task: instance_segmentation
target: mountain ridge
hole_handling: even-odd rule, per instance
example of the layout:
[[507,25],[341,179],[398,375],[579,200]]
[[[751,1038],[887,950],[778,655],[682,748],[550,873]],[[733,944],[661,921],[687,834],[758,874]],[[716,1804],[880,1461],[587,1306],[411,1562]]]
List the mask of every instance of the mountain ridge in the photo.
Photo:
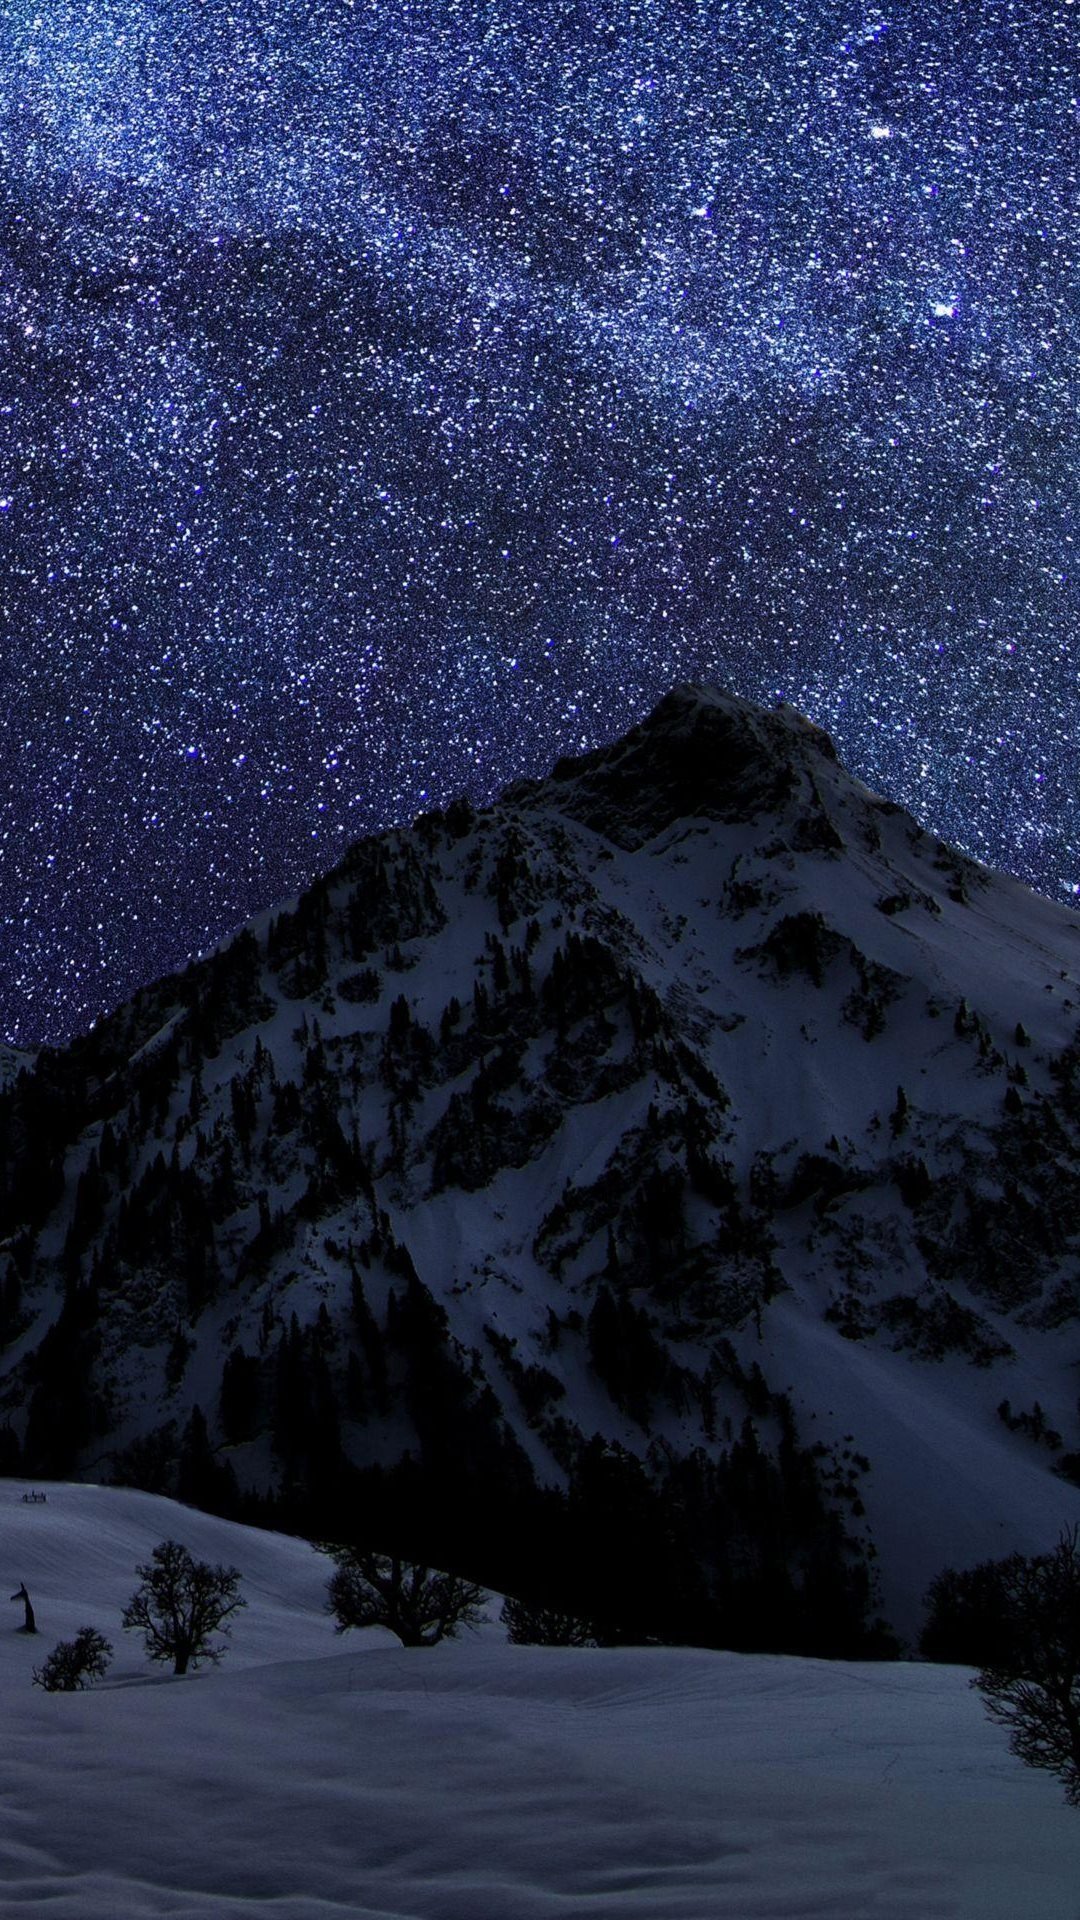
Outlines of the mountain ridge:
[[800,1606],[825,1648],[830,1604],[847,1624],[874,1607],[875,1564],[889,1619],[911,1635],[925,1581],[944,1564],[1037,1545],[1080,1511],[1071,1458],[1079,1447],[1070,1343],[1080,1308],[1080,1106],[1075,922],[1069,912],[968,860],[845,773],[827,736],[787,708],[770,713],[712,689],[678,688],[631,734],[476,812],[464,802],[359,845],[297,901],[131,1002],[0,1093],[1,1408],[8,1469],[103,1472],[218,1502],[275,1491],[296,1524],[356,1517],[494,1560],[504,1583],[549,1579],[518,1535],[508,1567],[489,1538],[519,1506],[565,1564],[606,1507],[685,1570],[681,1633],[743,1634],[770,1580],[788,1593],[772,1633],[795,1645]]

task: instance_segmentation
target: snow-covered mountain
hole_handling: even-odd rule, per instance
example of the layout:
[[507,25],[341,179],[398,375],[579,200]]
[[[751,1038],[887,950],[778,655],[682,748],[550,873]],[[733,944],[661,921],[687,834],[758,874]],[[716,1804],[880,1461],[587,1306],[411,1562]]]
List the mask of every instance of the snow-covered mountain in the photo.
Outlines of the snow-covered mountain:
[[289,1524],[403,1539],[498,1584],[576,1596],[620,1633],[837,1650],[854,1646],[875,1603],[864,1569],[876,1557],[886,1618],[911,1635],[927,1581],[942,1566],[1047,1545],[1080,1511],[1076,1362],[1080,1308],[1080,927],[1070,913],[967,860],[844,772],[827,737],[788,709],[770,713],[706,688],[682,688],[628,736],[475,813],[464,803],[358,846],[308,893],[179,976],[155,985],[63,1052],[46,1052],[0,1099],[4,1458],[9,1470],[106,1473],[217,1505],[273,1488]]
[[[588,1913],[610,1920],[824,1920],[839,1913],[883,1919],[1074,1920],[1080,1858],[1080,1824],[1053,1777],[1025,1769],[984,1714],[962,1668],[897,1663],[851,1664],[673,1648],[568,1649],[506,1646],[494,1602],[489,1624],[435,1650],[404,1649],[380,1628],[338,1637],[323,1605],[328,1562],[305,1543],[209,1517],[144,1493],[54,1483],[44,1504],[23,1501],[26,1484],[0,1481],[0,1554],[13,1587],[25,1579],[36,1611],[38,1636],[22,1634],[20,1606],[0,1631],[0,1789],[6,1816],[0,1855],[0,1905],[6,1920],[244,1920],[258,1911],[286,1920],[541,1920]],[[224,1662],[177,1679],[146,1661],[138,1634],[123,1632],[119,1618],[155,1545],[166,1537],[240,1571],[243,1599]],[[48,1694],[31,1685],[32,1668],[87,1624],[112,1641],[116,1656],[103,1682],[84,1694]]]

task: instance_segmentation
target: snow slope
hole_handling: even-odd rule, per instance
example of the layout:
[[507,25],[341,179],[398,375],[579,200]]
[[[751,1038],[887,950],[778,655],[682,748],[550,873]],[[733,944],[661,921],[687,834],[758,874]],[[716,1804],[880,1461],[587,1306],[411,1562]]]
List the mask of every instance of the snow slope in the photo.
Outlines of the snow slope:
[[[1080,1816],[1065,1807],[1055,1782],[1014,1762],[958,1669],[898,1664],[862,1665],[669,1649],[586,1651],[507,1647],[495,1623],[455,1645],[408,1653],[380,1632],[337,1638],[321,1605],[326,1563],[304,1543],[223,1523],[152,1495],[53,1483],[46,1504],[25,1505],[23,1482],[0,1481],[0,1552],[13,1589],[25,1577],[42,1627],[36,1641],[16,1631],[17,1609],[0,1633],[0,1689],[6,1734],[0,1746],[0,1909],[7,1920],[48,1912],[53,1920],[235,1920],[266,1913],[278,1920],[787,1920],[1019,1920],[1077,1920]],[[139,1561],[166,1535],[241,1569],[247,1598],[226,1663],[177,1681],[150,1666],[117,1622]],[[55,1641],[94,1623],[118,1642],[110,1678],[85,1695],[47,1695],[30,1685],[30,1669]]]

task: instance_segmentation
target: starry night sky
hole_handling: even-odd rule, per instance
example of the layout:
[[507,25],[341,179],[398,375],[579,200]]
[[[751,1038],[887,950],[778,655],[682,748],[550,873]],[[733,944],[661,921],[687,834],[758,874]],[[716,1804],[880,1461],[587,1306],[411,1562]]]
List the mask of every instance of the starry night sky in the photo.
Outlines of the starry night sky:
[[333,863],[351,839],[470,790],[475,797],[626,729],[675,681],[704,678],[764,701],[787,698],[833,731],[848,765],[974,853],[1068,899],[1080,882],[1076,513],[1080,307],[1080,10],[1077,0],[908,0],[895,12],[808,0],[660,0],[8,0],[0,27],[0,1035],[53,1042]]

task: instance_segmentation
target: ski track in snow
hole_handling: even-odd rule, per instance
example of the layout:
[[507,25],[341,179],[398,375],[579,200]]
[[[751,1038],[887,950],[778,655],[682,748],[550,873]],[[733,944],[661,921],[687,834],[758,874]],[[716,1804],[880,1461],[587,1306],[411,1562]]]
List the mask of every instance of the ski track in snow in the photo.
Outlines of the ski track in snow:
[[[1056,1781],[1021,1768],[982,1713],[965,1670],[902,1664],[860,1665],[677,1649],[567,1650],[507,1647],[495,1622],[460,1643],[409,1653],[384,1633],[336,1637],[322,1604],[327,1563],[303,1542],[241,1528],[142,1493],[57,1484],[39,1506],[22,1503],[23,1482],[0,1481],[0,1557],[12,1590],[25,1577],[38,1615],[37,1639],[19,1633],[17,1608],[0,1630],[0,1679],[6,1730],[0,1750],[0,1913],[8,1920],[49,1912],[50,1920],[345,1920],[848,1920],[1078,1920],[1080,1818],[1064,1806]],[[177,1681],[150,1665],[117,1623],[140,1560],[165,1536],[242,1568],[246,1598],[225,1663]],[[30,1668],[81,1624],[97,1624],[117,1646],[108,1681],[84,1695],[50,1696],[29,1685]]]

